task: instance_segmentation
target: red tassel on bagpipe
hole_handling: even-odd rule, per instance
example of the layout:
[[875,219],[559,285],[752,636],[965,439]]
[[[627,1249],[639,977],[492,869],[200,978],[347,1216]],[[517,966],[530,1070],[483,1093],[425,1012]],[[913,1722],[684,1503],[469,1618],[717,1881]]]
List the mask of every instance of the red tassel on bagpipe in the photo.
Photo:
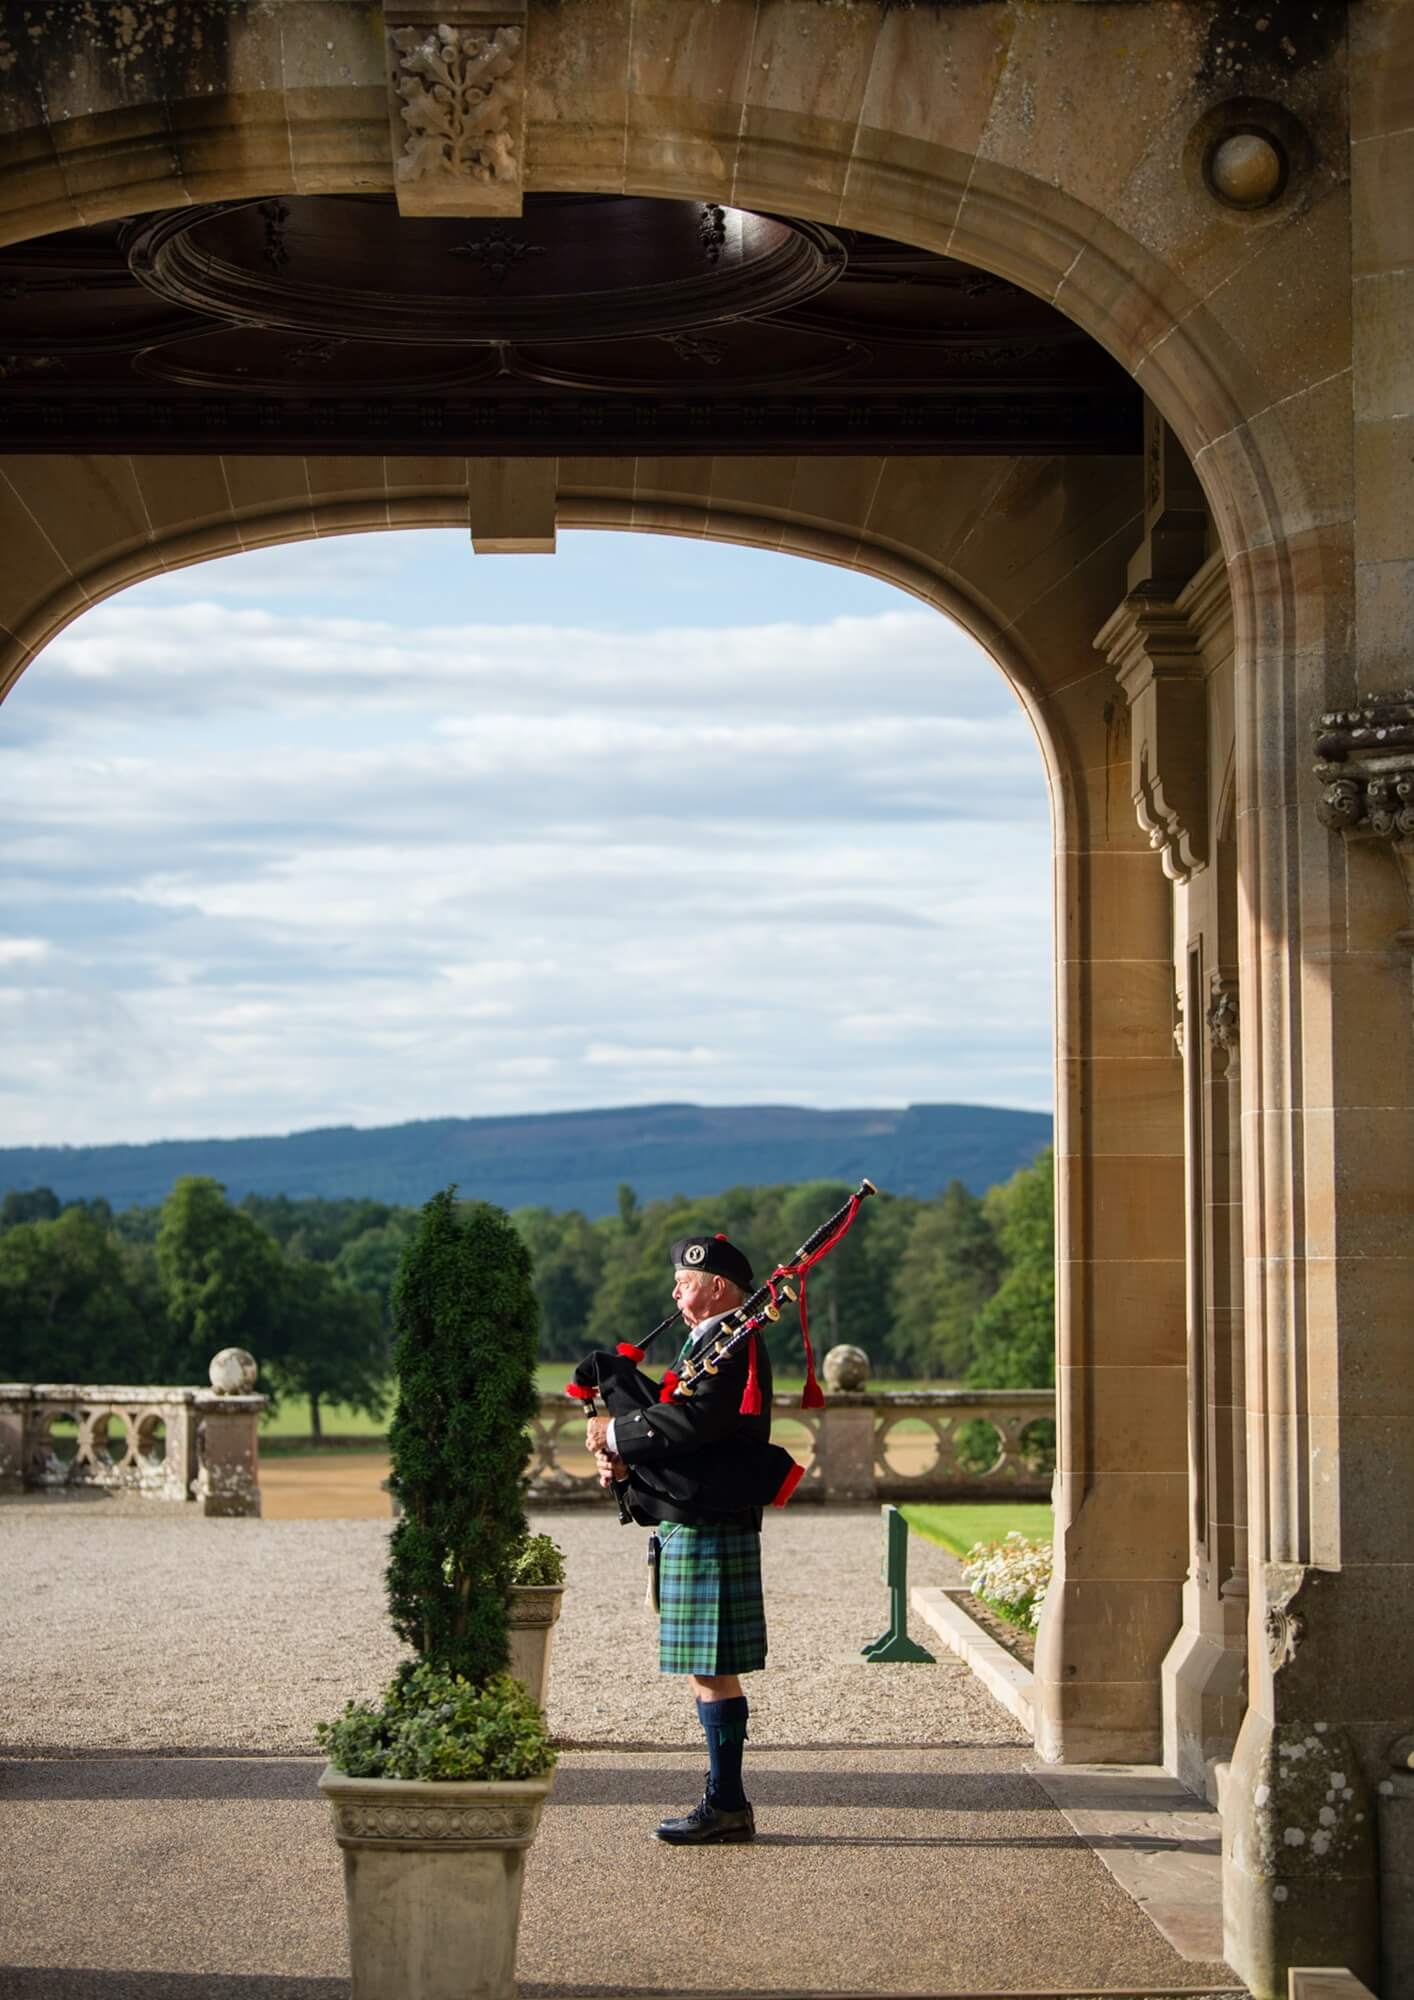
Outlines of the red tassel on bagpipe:
[[617,1345],[616,1351],[619,1356],[628,1360],[636,1365],[644,1360],[646,1351],[643,1347],[626,1342],[622,1342]]
[[817,1378],[814,1353],[809,1331],[806,1298],[806,1276],[802,1274],[799,1286],[798,1311],[806,1364],[806,1378],[801,1399],[801,1409],[818,1409],[824,1406],[825,1399]]
[[798,1310],[806,1364],[806,1378],[800,1406],[805,1409],[815,1409],[824,1407],[825,1399],[817,1378],[814,1353],[809,1331],[806,1297],[806,1281],[810,1269],[833,1250],[848,1232],[859,1212],[861,1195],[852,1196],[845,1217],[839,1226],[809,1257],[798,1264],[778,1266],[771,1279],[796,1279],[799,1285]]
[[664,1373],[658,1399],[660,1403],[666,1403],[670,1401],[678,1386],[679,1376],[675,1370],[669,1369]]
[[748,1369],[746,1382],[739,1408],[741,1414],[754,1416],[761,1413],[762,1401],[759,1382],[757,1352],[757,1335],[753,1332],[750,1337],[748,1351]]
[[595,1389],[582,1386],[572,1381],[566,1384],[565,1393],[572,1398],[584,1402],[594,1402],[596,1394]]

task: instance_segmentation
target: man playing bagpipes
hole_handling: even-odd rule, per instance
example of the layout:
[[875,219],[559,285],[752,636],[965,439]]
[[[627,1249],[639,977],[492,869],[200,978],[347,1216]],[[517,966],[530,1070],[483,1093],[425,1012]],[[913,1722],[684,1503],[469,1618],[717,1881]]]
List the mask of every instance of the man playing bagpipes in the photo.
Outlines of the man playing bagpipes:
[[[764,1342],[754,1339],[755,1411],[742,1412],[751,1363],[745,1342],[727,1356],[690,1399],[626,1407],[626,1379],[618,1396],[602,1376],[598,1386],[615,1415],[589,1418],[586,1444],[596,1455],[601,1479],[618,1487],[632,1518],[655,1528],[659,1648],[660,1672],[689,1675],[711,1767],[702,1799],[689,1814],[661,1822],[656,1837],[675,1844],[740,1842],[754,1839],[754,1815],[741,1784],[749,1707],[740,1676],[764,1668],[767,1642],[760,1560],[761,1506],[751,1479],[737,1477],[757,1456],[738,1447],[769,1444],[772,1379]],[[724,1236],[679,1238],[669,1249],[676,1270],[672,1296],[689,1333],[671,1378],[709,1348],[722,1317],[743,1301],[752,1287],[752,1270],[744,1254]]]
[[658,1385],[638,1370],[644,1349],[628,1345],[590,1355],[577,1367],[568,1391],[591,1406],[601,1396],[610,1414],[588,1417],[586,1440],[604,1484],[613,1488],[623,1520],[649,1525],[653,1599],[660,1613],[659,1671],[689,1675],[710,1757],[703,1799],[690,1813],[662,1821],[656,1837],[680,1845],[751,1841],[756,1827],[741,1777],[749,1708],[740,1677],[765,1667],[766,1629],[760,1559],[762,1508],[784,1505],[802,1473],[789,1454],[769,1443],[772,1378],[766,1343],[758,1331],[779,1316],[779,1300],[798,1298],[807,1374],[802,1407],[821,1406],[805,1303],[805,1274],[846,1234],[872,1184],[865,1180],[856,1194],[754,1292],[750,1261],[723,1235],[684,1236],[671,1245],[674,1303],[689,1332],[675,1365]]

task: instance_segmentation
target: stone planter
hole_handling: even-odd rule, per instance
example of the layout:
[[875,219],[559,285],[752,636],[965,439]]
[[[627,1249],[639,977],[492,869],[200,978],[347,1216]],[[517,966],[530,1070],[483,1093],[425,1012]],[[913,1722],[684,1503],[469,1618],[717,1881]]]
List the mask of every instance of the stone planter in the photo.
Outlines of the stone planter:
[[555,1624],[559,1620],[564,1585],[510,1587],[508,1619],[510,1646],[509,1673],[526,1687],[543,1711],[547,1708],[551,1649]]
[[553,1771],[538,1779],[501,1782],[450,1782],[353,1778],[327,1765],[318,1783],[331,1805],[335,1836],[343,1851],[353,2000],[515,2000],[515,1958],[525,1855],[553,1780]]

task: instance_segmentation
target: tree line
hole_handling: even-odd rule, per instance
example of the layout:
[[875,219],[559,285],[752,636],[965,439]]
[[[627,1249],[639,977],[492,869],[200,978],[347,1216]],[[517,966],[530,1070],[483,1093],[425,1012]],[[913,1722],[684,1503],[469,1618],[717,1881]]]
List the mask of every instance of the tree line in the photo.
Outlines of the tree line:
[[[391,1288],[417,1211],[377,1201],[251,1196],[234,1205],[214,1179],[180,1179],[160,1208],[113,1209],[101,1200],[63,1204],[49,1189],[11,1190],[0,1202],[0,1376],[10,1380],[202,1383],[212,1353],[231,1344],[256,1353],[269,1391],[309,1399],[312,1432],[320,1433],[322,1407],[333,1402],[380,1415],[388,1398]],[[985,1388],[1050,1386],[1054,1378],[1053,1168],[1050,1151],[980,1198],[956,1180],[933,1199],[884,1196],[863,1205],[851,1235],[811,1276],[808,1306],[817,1354],[842,1341],[864,1348],[876,1377],[963,1381]],[[530,1252],[539,1306],[541,1359],[574,1360],[589,1348],[639,1338],[671,1309],[668,1246],[678,1236],[722,1230],[745,1250],[760,1276],[790,1254],[850,1192],[837,1182],[817,1181],[788,1186],[733,1188],[713,1198],[640,1201],[626,1184],[608,1218],[527,1206],[510,1217]],[[778,1376],[799,1375],[803,1357],[795,1315],[786,1313],[766,1338]],[[667,1335],[651,1357],[661,1367],[674,1357]]]

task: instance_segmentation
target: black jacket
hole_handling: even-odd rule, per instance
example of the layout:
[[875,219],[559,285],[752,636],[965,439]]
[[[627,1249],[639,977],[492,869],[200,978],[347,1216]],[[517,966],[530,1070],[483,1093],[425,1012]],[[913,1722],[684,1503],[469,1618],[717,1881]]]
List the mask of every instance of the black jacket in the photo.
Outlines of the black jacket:
[[[772,1499],[791,1464],[788,1453],[770,1445],[772,1372],[763,1337],[755,1336],[761,1413],[743,1416],[740,1406],[747,1380],[749,1342],[740,1343],[713,1374],[700,1376],[692,1398],[615,1412],[615,1448],[629,1468],[627,1499],[634,1518],[644,1523],[675,1521],[698,1525],[721,1523],[760,1526],[761,1507]],[[715,1318],[696,1328],[688,1358],[708,1347],[719,1323]]]

